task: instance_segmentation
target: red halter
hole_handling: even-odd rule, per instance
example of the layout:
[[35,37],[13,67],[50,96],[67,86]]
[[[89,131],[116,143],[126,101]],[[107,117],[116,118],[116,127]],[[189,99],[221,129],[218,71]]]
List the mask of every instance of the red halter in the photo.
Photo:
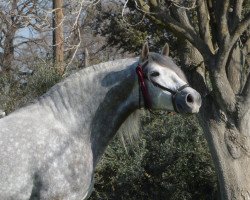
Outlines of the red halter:
[[139,88],[139,106],[141,106],[140,103],[140,89],[141,91],[143,96],[145,107],[146,109],[150,110],[152,105],[152,103],[148,92],[148,88],[146,86],[144,79],[149,79],[150,82],[155,86],[163,90],[170,92],[172,97],[172,102],[174,109],[174,111],[178,113],[180,112],[176,103],[176,95],[184,89],[184,88],[189,87],[191,87],[187,84],[185,84],[179,88],[175,91],[174,91],[159,84],[145,76],[143,72],[143,67],[147,65],[148,64],[148,60],[141,65],[142,64],[138,64],[136,68],[136,72],[138,76]]
[[[144,81],[145,78],[144,75],[142,67],[142,65],[138,64],[138,66],[136,68],[136,72],[138,76],[139,88],[139,105],[140,103],[140,90],[141,90],[144,100],[145,107],[146,109],[150,109],[151,107],[151,101],[149,95],[148,90]],[[148,63],[144,63],[143,65],[144,65]],[[141,106],[140,104],[139,106]]]

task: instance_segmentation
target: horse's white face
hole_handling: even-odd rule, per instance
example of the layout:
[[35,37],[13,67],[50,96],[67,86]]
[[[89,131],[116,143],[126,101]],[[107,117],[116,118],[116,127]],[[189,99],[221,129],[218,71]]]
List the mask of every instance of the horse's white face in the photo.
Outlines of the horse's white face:
[[[181,113],[198,113],[201,105],[201,97],[199,93],[195,90],[189,86],[182,88],[180,88],[188,83],[184,74],[167,55],[162,55],[154,53],[149,53],[146,58],[148,63],[143,70],[146,77],[146,82],[151,101],[151,109],[158,110],[158,109],[172,111],[176,110]],[[175,94],[176,90],[178,92]]]

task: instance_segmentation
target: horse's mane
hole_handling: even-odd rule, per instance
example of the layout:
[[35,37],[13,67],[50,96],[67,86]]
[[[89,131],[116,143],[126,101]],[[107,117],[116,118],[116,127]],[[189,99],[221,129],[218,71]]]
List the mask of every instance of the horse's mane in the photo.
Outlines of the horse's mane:
[[[141,117],[144,112],[143,110],[137,110],[130,115],[128,117],[122,124],[117,132],[117,135],[119,135],[121,140],[126,148],[127,143],[132,143],[139,138],[140,120]],[[111,67],[111,65],[115,65],[116,66],[126,62],[131,63],[132,63],[138,60],[138,58],[129,58],[131,59],[125,58],[127,59],[121,59],[113,61],[110,61],[91,66],[82,71],[85,75],[87,75],[92,72]]]
[[[119,65],[120,66],[125,65],[123,66],[128,66],[138,61],[138,58],[125,58],[127,59],[122,59],[111,61],[101,63],[87,67],[81,70],[71,74],[66,78],[62,81],[58,83],[54,86],[49,91],[42,96],[45,96],[50,95],[50,91],[52,92],[54,90],[58,90],[58,87],[61,87],[66,82],[76,81],[78,79],[82,79],[84,82],[84,79],[88,77],[90,74],[98,72],[106,71],[110,69],[114,66],[118,69],[120,69]],[[125,147],[127,143],[132,143],[138,138],[138,134],[140,126],[140,117],[142,113],[141,110],[137,110],[130,115],[129,116],[123,123],[117,132],[117,136],[118,134],[120,136],[122,141],[124,141],[124,145]],[[77,94],[77,90],[76,93],[74,94]]]
[[110,61],[105,62],[97,64],[90,66],[87,67],[69,76],[69,77],[75,74],[81,73],[79,74],[82,75],[88,75],[95,72],[108,69],[112,67],[113,66],[122,66],[120,65],[128,66],[123,64],[127,63],[130,64],[131,64],[139,60],[137,59],[139,58],[124,58],[126,59],[121,59]]
[[123,143],[123,144],[126,149],[127,144],[133,144],[139,137],[140,123],[140,119],[144,112],[143,110],[137,110],[131,114],[123,123],[117,132],[120,138]]
[[[77,80],[80,80],[84,82],[84,81],[90,74],[103,71],[106,71],[113,66],[117,66],[117,69],[118,67],[123,65],[126,66],[135,62],[139,59],[137,58],[125,58],[127,59],[122,59],[100,63],[95,65],[89,66],[78,71],[72,73],[67,76],[62,80],[53,86],[45,93],[39,97],[38,98],[39,99],[41,99],[47,96],[50,96],[53,91],[57,91],[59,87],[64,87],[65,82],[73,82]],[[37,99],[35,100],[34,100],[30,103],[34,103],[37,102]],[[77,91],[76,93],[75,91],[75,95],[78,95]],[[78,88],[81,89],[83,88]]]
[[[75,81],[79,79],[83,80],[89,76],[90,74],[98,72],[106,71],[113,66],[118,66],[118,70],[121,65],[128,66],[138,61],[138,58],[127,58],[125,59],[121,59],[113,61],[110,61],[90,66],[83,69],[77,72],[71,74],[66,78],[64,80],[57,84],[53,87],[45,94],[42,96],[46,96],[51,95],[50,93],[54,90],[58,90],[58,87],[63,87],[64,83],[67,82]],[[123,123],[117,132],[117,135],[119,135],[124,144],[125,148],[128,143],[133,143],[138,139],[140,126],[140,119],[143,112],[141,110],[137,110],[130,115],[129,116]],[[75,91],[75,94],[77,94],[77,91]]]

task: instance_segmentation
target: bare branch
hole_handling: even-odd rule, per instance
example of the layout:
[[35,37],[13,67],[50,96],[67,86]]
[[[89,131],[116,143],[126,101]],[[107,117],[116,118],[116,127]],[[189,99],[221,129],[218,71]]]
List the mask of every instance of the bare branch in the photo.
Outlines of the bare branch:
[[211,70],[210,73],[210,78],[213,86],[213,90],[214,90],[216,96],[217,102],[225,112],[230,113],[236,112],[235,111],[236,97],[230,85],[225,72],[223,72],[216,70]]
[[246,41],[244,46],[242,50],[243,54],[246,59],[246,61],[250,67],[250,37],[248,37],[247,41]]
[[235,0],[234,3],[233,8],[233,12],[232,21],[230,29],[231,31],[234,30],[237,25],[240,21],[241,20],[242,6],[244,0]]
[[230,53],[226,67],[227,77],[230,84],[235,94],[238,94],[242,88],[243,74],[243,68],[244,62],[242,58],[243,58],[243,54],[240,48],[239,42],[235,44],[231,50]]
[[243,99],[243,104],[247,104],[247,102],[250,106],[250,73],[249,73],[244,87],[241,96],[242,94],[244,101]]
[[[34,39],[26,38],[28,40],[24,41],[23,41],[17,44],[13,45],[13,48],[16,48],[26,44],[33,43],[38,45],[40,41],[41,42],[45,39],[41,38],[43,39],[37,38],[39,39]],[[25,38],[24,36],[23,39],[25,39]]]
[[165,15],[167,16],[158,16],[164,19],[161,20],[165,23],[165,24],[167,28],[168,28],[174,33],[186,39],[197,48],[204,57],[204,59],[209,59],[212,55],[212,53],[209,48],[207,44],[198,36],[196,32],[188,27],[184,24],[180,23],[174,19],[168,14]]
[[228,79],[226,71],[226,67],[228,60],[229,55],[230,53],[230,49],[224,49],[227,47],[223,45],[218,51],[215,56],[211,59],[209,64],[210,66],[209,71],[210,79],[212,83],[213,89],[215,93],[217,101],[217,102],[225,112],[229,113],[233,113],[235,111],[236,107],[236,97],[234,92]]
[[123,7],[122,12],[122,18],[124,22],[130,26],[136,26],[142,23],[145,17],[145,15],[143,15],[142,19],[138,22],[134,24],[130,24],[125,18],[124,14],[125,12],[126,7],[127,9],[127,4],[129,0],[126,0],[126,1]]
[[228,38],[229,34],[228,21],[228,11],[230,3],[230,0],[225,0],[223,1],[219,1],[217,10],[217,14],[219,18],[218,21],[219,28],[218,32],[219,31],[220,42],[225,42],[225,39]]
[[207,6],[206,1],[202,0],[198,0],[197,3],[197,10],[199,25],[199,29],[201,37],[209,47],[212,52],[214,52],[214,49],[212,41],[212,37],[210,31],[210,25],[209,20],[210,22],[210,16],[208,11],[208,7]]
[[[244,45],[244,46],[242,50],[243,55],[245,59],[245,63],[243,64],[245,64],[244,73],[245,76],[244,76],[242,81],[243,83],[242,95],[246,97],[244,98],[247,99],[247,97],[249,102],[250,102],[250,98],[249,94],[250,88],[250,39],[248,31],[247,30],[247,34],[248,38]],[[250,105],[248,106],[249,108],[250,106]]]
[[232,38],[231,41],[231,46],[232,46],[236,43],[239,38],[243,33],[243,32],[247,30],[247,29],[250,25],[250,12],[248,13],[247,13],[245,17],[238,25],[233,33],[231,37]]
[[175,6],[179,8],[181,8],[185,10],[191,10],[195,8],[196,6],[196,1],[198,0],[195,0],[193,1],[191,6],[187,7],[189,6],[185,6],[181,5],[173,0],[170,0],[174,5]]
[[85,48],[84,51],[84,67],[88,67],[89,65],[89,54],[87,48]]
[[136,4],[136,8],[141,12],[148,13],[150,13],[149,9],[150,9],[149,5],[143,0],[134,0],[135,4]]
[[[246,56],[249,52],[250,54],[250,37],[248,37],[247,41],[246,41],[244,46],[242,50],[243,50],[243,51]],[[249,64],[250,64],[250,63],[249,62]]]
[[[141,11],[145,14],[147,18],[151,20],[155,23],[163,27],[168,29],[174,33],[174,34],[178,35],[182,38],[186,39],[197,48],[200,52],[205,58],[203,59],[209,60],[209,59],[212,55],[212,53],[209,48],[207,44],[199,37],[191,25],[181,23],[176,20],[171,16],[169,12],[164,11],[164,13],[162,12],[158,12],[157,14],[151,14],[149,11],[149,7],[145,1],[143,0],[137,0],[139,3]],[[183,15],[181,20],[186,20],[189,19],[184,17]],[[145,13],[144,11],[145,8]]]
[[78,27],[77,31],[78,29],[78,36],[80,37],[78,37],[80,41],[79,41],[77,45],[75,45],[73,54],[69,62],[65,68],[65,70],[67,70],[74,59],[77,52],[82,42],[81,39],[80,35],[81,35],[80,29]]
[[210,18],[210,21],[209,21],[211,29],[210,29],[212,37],[212,42],[214,47],[214,51],[216,52],[218,48],[219,41],[218,26],[217,22],[216,9],[215,1],[213,0],[206,0],[206,3]]
[[9,20],[6,15],[0,10],[0,18],[7,24],[5,25],[11,26],[12,22],[11,24],[10,18]]
[[[229,56],[232,51],[232,49],[235,44],[238,40],[241,34],[246,30],[250,23],[250,14],[248,14],[244,20],[240,23],[239,23],[238,27],[228,42],[224,41],[220,46],[219,50],[217,53],[216,57],[221,59],[216,61],[217,65],[215,67],[216,71],[219,71],[220,75],[218,75],[219,79],[217,81],[216,79],[217,75],[213,75],[216,83],[213,88],[217,88],[218,94],[220,94],[218,98],[227,103],[225,104],[233,110],[234,107],[231,105],[234,105],[235,94],[228,79],[226,75],[226,68]],[[223,90],[227,91],[227,95],[225,95]]]
[[191,30],[196,34],[196,32],[192,24],[191,23],[189,18],[186,12],[186,9],[182,7],[174,7],[176,8],[171,8],[172,13],[171,11],[172,16],[174,16],[181,24],[185,24],[186,27]]

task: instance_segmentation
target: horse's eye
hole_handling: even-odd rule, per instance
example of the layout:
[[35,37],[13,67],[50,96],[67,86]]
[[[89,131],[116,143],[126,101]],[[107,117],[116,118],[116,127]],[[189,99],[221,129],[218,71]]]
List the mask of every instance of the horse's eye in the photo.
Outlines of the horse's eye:
[[150,74],[150,75],[154,77],[161,75],[158,73],[160,72],[155,72],[157,71],[153,72]]

